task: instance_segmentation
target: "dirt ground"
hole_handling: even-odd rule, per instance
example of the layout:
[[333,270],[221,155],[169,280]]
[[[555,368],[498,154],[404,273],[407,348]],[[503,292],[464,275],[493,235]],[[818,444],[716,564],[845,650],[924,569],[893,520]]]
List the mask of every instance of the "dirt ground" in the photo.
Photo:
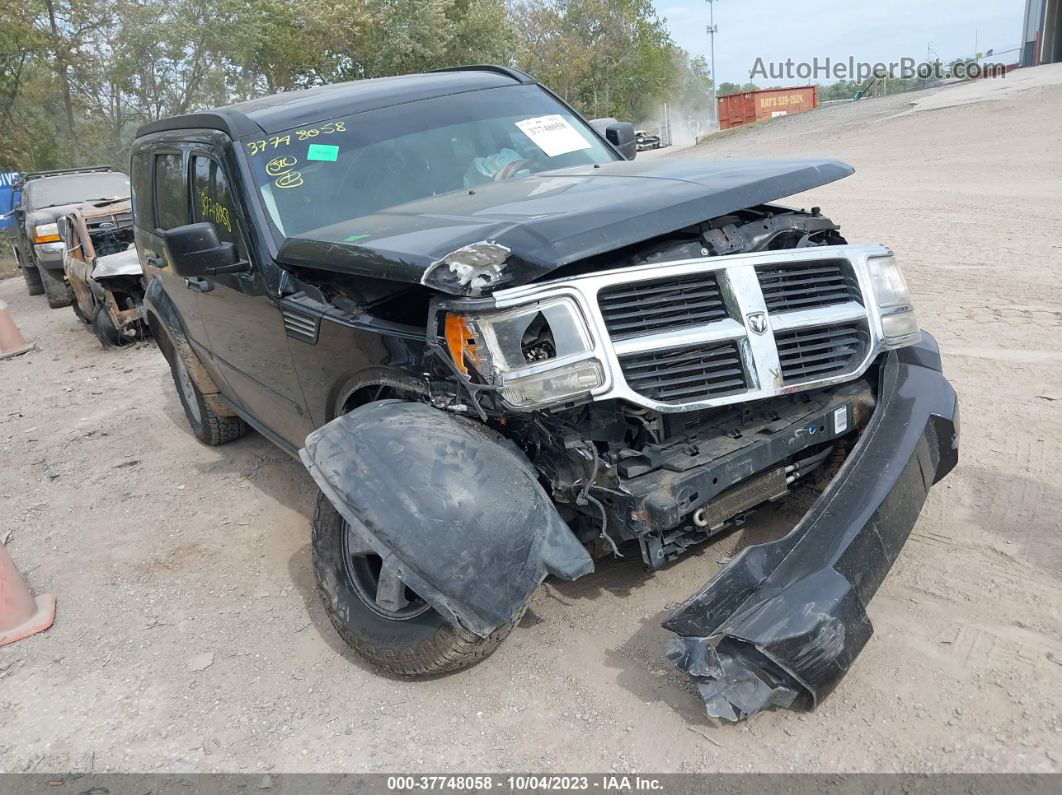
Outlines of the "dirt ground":
[[33,588],[58,595],[58,619],[51,631],[0,650],[0,771],[365,771],[448,770],[829,771],[1062,771],[1062,334],[1062,67],[1041,67],[995,81],[826,108],[700,146],[686,153],[704,157],[830,155],[853,163],[856,175],[791,202],[824,207],[852,241],[885,241],[903,258],[924,327],[937,335],[962,402],[962,464],[935,489],[896,566],[868,609],[877,631],[841,686],[813,713],[772,712],[738,726],[713,726],[696,692],[661,655],[667,633],[657,626],[668,603],[685,598],[713,575],[735,548],[764,530],[754,525],[651,576],[635,561],[612,563],[577,584],[549,583],[540,589],[523,624],[488,662],[456,675],[416,684],[381,678],[354,659],[329,625],[314,593],[308,542],[313,485],[301,465],[255,434],[220,449],[201,446],[189,433],[163,357],[151,343],[105,352],[67,309],[52,312],[16,278],[0,282],[0,295],[39,350],[0,364],[0,535]]

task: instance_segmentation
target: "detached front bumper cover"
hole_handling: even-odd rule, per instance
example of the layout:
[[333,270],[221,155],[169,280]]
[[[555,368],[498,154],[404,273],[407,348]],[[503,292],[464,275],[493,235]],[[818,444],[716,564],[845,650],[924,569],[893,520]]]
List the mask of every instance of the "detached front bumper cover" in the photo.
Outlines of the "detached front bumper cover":
[[878,403],[869,423],[845,464],[812,508],[789,534],[776,541],[747,548],[706,586],[668,616],[662,625],[679,636],[668,643],[667,657],[695,680],[710,715],[729,721],[741,720],[767,707],[789,707],[805,695],[813,707],[836,687],[874,631],[865,609],[904,545],[932,486],[954,468],[958,458],[958,405],[955,392],[942,375],[938,348],[932,337],[925,333],[917,345],[886,354],[881,365]]

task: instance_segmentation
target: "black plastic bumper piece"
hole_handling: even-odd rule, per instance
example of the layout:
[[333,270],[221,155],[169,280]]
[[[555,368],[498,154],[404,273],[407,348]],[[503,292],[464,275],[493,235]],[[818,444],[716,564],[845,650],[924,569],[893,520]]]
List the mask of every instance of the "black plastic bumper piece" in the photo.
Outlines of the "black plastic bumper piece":
[[878,402],[869,423],[842,468],[802,520],[782,539],[748,548],[695,595],[669,615],[662,625],[679,636],[670,642],[666,656],[695,680],[711,716],[738,721],[770,706],[788,707],[805,695],[813,706],[831,692],[874,632],[865,608],[897,557],[919,515],[930,487],[955,467],[958,457],[959,420],[956,394],[941,372],[939,353],[934,339],[925,333],[919,344],[887,354],[881,361]]

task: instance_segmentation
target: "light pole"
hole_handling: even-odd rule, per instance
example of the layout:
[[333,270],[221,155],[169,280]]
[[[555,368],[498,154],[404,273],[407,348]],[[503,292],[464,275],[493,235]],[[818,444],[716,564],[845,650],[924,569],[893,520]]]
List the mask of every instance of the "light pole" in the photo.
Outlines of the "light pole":
[[711,89],[712,109],[711,118],[715,129],[719,128],[718,109],[717,86],[717,78],[715,65],[714,46],[714,38],[717,32],[717,27],[714,22],[714,2],[717,0],[706,0],[709,6],[709,24],[706,30],[710,39],[710,63]]

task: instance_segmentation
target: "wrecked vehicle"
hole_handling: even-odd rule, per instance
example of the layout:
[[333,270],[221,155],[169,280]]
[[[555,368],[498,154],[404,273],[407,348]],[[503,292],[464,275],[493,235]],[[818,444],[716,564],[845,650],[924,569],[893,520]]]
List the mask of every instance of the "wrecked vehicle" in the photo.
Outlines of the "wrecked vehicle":
[[144,292],[143,272],[134,243],[131,204],[129,200],[91,203],[72,211],[60,219],[60,231],[65,244],[64,272],[73,294],[72,309],[78,318],[90,326],[104,347],[120,347],[144,338],[146,330],[142,308]]
[[848,242],[822,212],[787,209],[774,201],[849,176],[851,167],[833,160],[670,159],[638,164],[632,125],[610,121],[594,127],[528,75],[502,67],[470,67],[311,89],[150,123],[139,131],[131,157],[136,241],[148,279],[145,309],[196,437],[215,446],[254,428],[304,462],[320,490],[313,518],[313,560],[321,595],[336,630],[364,659],[391,675],[417,676],[457,670],[485,658],[514,629],[535,589],[548,574],[570,580],[592,573],[596,556],[637,555],[654,571],[773,501],[813,498],[804,518],[782,538],[747,549],[664,621],[677,636],[668,655],[697,681],[710,713],[735,720],[765,707],[817,702],[836,685],[872,633],[865,606],[900,552],[931,486],[957,463],[958,411],[932,337],[920,331],[902,273],[889,248]]
[[637,146],[637,151],[647,151],[661,148],[662,144],[661,138],[658,134],[645,130],[636,130],[635,134]]
[[24,173],[12,187],[18,198],[11,214],[16,219],[12,229],[12,245],[17,266],[21,271],[30,295],[45,294],[50,308],[60,308],[72,304],[73,296],[64,274],[64,246],[58,222],[67,212],[83,203],[129,198],[129,177],[107,166]]

